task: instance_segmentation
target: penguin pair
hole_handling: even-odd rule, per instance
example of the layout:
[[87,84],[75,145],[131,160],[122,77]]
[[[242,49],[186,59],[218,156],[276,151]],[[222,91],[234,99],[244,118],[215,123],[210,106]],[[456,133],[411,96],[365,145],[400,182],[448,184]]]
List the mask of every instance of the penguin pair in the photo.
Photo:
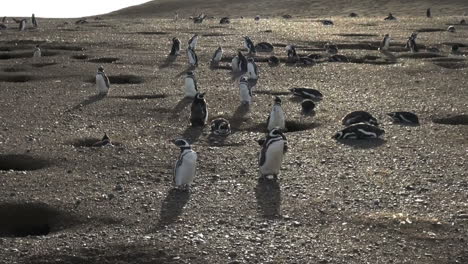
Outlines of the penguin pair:
[[259,145],[261,145],[261,150],[259,156],[259,176],[264,179],[271,180],[277,180],[283,159],[288,149],[287,140],[281,129],[277,128],[273,128],[267,135],[265,139],[258,140]]
[[363,111],[356,111],[348,114],[342,119],[342,124],[348,127],[336,133],[333,137],[335,139],[365,139],[378,138],[386,132],[378,127],[377,119],[367,112]]
[[412,33],[412,34],[408,39],[405,48],[411,49],[409,50],[414,53],[414,52],[418,52],[419,50],[416,43],[417,33]]
[[98,69],[95,79],[96,79],[96,88],[99,95],[107,95],[109,91],[110,87],[110,83],[109,79],[105,73],[104,70],[103,66],[100,66]]
[[176,188],[180,188],[182,190],[188,191],[191,184],[192,184],[196,174],[197,159],[198,157],[196,152],[192,150],[192,148],[188,141],[182,139],[178,139],[173,142],[176,146],[180,148],[180,153],[178,158],[176,161],[173,172],[173,183]]
[[242,73],[246,73],[248,69],[248,61],[245,56],[239,50],[237,56],[234,57],[231,62],[232,71],[235,72]]

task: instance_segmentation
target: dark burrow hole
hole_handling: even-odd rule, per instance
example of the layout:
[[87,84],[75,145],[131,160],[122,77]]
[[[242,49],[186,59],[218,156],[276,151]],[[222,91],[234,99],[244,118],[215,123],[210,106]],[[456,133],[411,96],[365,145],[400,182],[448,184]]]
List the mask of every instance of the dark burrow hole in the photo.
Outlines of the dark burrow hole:
[[[75,147],[96,147],[96,145],[95,144],[101,141],[101,138],[79,138],[81,139],[76,139],[69,142],[67,143]],[[121,146],[123,145],[119,142],[113,141],[111,137],[111,141],[112,145],[117,146]]]
[[70,214],[54,208],[44,203],[15,203],[12,202],[8,203],[0,203],[0,237],[15,237],[38,236],[44,236],[70,227],[79,223],[77,217]]
[[7,67],[9,68],[4,68],[3,71],[6,72],[22,72],[26,70],[25,68],[19,67]]
[[422,33],[423,32],[441,32],[446,31],[446,29],[434,28],[424,28],[416,30],[416,32]]
[[81,60],[87,59],[88,57],[88,55],[82,54],[78,54],[76,55],[72,55],[71,58]]
[[468,66],[468,64],[463,62],[434,62],[434,64],[440,67],[448,69],[460,69],[467,68]]
[[[303,122],[296,121],[290,120],[286,121],[286,133],[304,131],[313,129],[319,126],[319,125],[320,124],[307,122],[307,118],[305,118]],[[267,131],[267,124],[265,123],[257,123],[248,127],[242,128],[240,130],[252,132],[259,132],[266,133]]]
[[136,32],[137,34],[148,35],[165,35],[169,34],[167,32],[155,31],[148,31],[144,32]]
[[10,74],[12,75],[0,75],[0,82],[27,82],[32,80],[36,78],[30,75],[14,74]]
[[437,118],[433,118],[433,122],[438,124],[455,125],[468,125],[468,115],[464,114],[460,114],[462,115],[456,115],[443,117]]
[[119,60],[119,58],[111,57],[104,57],[102,58],[90,59],[89,62],[96,63],[113,63]]
[[[24,52],[10,53],[6,53],[0,54],[0,60],[5,60],[21,58],[31,58],[33,57],[33,53],[32,51],[30,52]],[[41,55],[45,57],[58,55],[59,54],[58,52],[46,51],[42,51]]]
[[[140,84],[144,82],[145,81],[143,77],[138,76],[134,75],[117,75],[113,76],[108,76],[111,85],[114,84]],[[85,82],[91,83],[95,83],[96,81],[94,77],[89,79]]]
[[51,164],[50,162],[44,159],[32,157],[32,156],[20,154],[2,154],[0,157],[0,170],[9,171],[7,170],[23,171],[27,171],[38,170],[50,166]]
[[83,51],[85,48],[79,46],[71,45],[57,45],[52,44],[48,45],[41,45],[41,48],[57,50],[72,51]]
[[54,62],[45,62],[43,63],[33,63],[32,66],[35,67],[40,68],[50,66],[58,64]]

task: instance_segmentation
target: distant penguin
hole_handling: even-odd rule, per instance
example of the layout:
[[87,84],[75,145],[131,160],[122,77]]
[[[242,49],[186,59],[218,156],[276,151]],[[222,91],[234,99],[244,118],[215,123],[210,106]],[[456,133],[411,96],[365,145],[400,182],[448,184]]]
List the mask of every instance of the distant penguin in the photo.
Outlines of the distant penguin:
[[176,188],[182,188],[187,190],[193,182],[194,178],[196,174],[197,158],[197,152],[193,151],[191,146],[185,139],[179,139],[174,142],[176,146],[180,148],[180,153],[175,165],[173,173],[173,182]]
[[193,21],[195,21],[193,22],[197,24],[202,23],[207,16],[208,15],[206,15],[202,13],[203,14],[199,14],[199,16],[194,18]]
[[230,134],[231,133],[231,129],[229,121],[223,118],[217,118],[211,121],[211,133],[213,133],[215,135],[222,136],[226,136]]
[[258,68],[256,64],[255,63],[254,58],[250,57],[249,59],[248,57],[247,70],[247,75],[248,75],[250,79],[254,79],[254,80],[258,79]]
[[454,26],[452,25],[448,27],[447,30],[449,32],[454,33],[456,30]]
[[242,51],[238,51],[238,55],[237,55],[239,59],[238,64],[238,68],[241,73],[246,73],[247,71],[248,62],[246,58],[241,52]]
[[198,65],[198,58],[194,50],[189,47],[187,50],[187,53],[189,61],[188,61],[190,66],[193,67],[197,67]]
[[103,66],[100,66],[98,69],[96,76],[96,85],[97,91],[99,95],[107,95],[109,91],[110,85],[109,79],[105,74]]
[[462,19],[460,22],[461,25],[466,25],[467,23],[465,19]]
[[215,65],[214,66],[218,65],[221,60],[223,55],[223,51],[222,47],[218,47],[215,52],[211,60],[211,65]]
[[274,103],[271,111],[267,119],[267,130],[270,131],[275,128],[280,129],[278,130],[284,131],[286,130],[285,115],[284,111],[281,105],[282,101],[281,100],[277,95],[274,100]]
[[290,90],[293,94],[294,95],[300,97],[304,99],[320,100],[323,98],[323,94],[319,91],[315,89],[309,88],[291,88]]
[[325,46],[325,49],[327,53],[332,54],[337,54],[338,52],[338,47],[336,45],[327,43]]
[[250,54],[254,54],[256,53],[256,49],[254,44],[252,40],[247,36],[245,36],[244,39],[244,46],[248,49],[248,53]]
[[432,16],[431,12],[431,8],[428,8],[426,11],[426,16],[429,18],[433,17]]
[[287,54],[288,62],[296,62],[298,60],[298,56],[296,52],[295,46],[293,45],[287,45],[285,49],[286,49]]
[[184,87],[185,97],[190,98],[194,98],[198,92],[198,88],[197,83],[195,76],[193,72],[189,71],[190,72],[187,72],[185,79],[185,85]]
[[419,119],[417,115],[413,113],[409,112],[393,112],[386,114],[391,117],[395,123],[399,123],[414,124],[416,125],[419,124]]
[[453,44],[455,45],[452,45],[451,49],[451,53],[456,55],[460,54],[459,45],[457,44]]
[[272,52],[274,49],[273,45],[271,43],[265,42],[260,42],[255,45],[255,48],[257,52]]
[[230,21],[229,17],[225,17],[221,18],[219,23],[222,24],[229,24],[230,22]]
[[33,25],[34,28],[37,28],[38,26],[37,19],[36,21],[35,14],[32,14],[31,21]]
[[284,156],[288,149],[287,139],[280,129],[274,127],[268,134],[266,138],[258,141],[262,146],[259,157],[259,176],[265,179],[273,180],[278,178],[279,173]]
[[2,19],[2,23],[6,23],[7,18],[5,15]]
[[374,117],[369,113],[365,111],[355,111],[348,114],[342,119],[342,124],[346,126],[347,126],[358,123],[366,123],[371,125],[378,126],[378,123],[376,118]]
[[111,146],[112,146],[112,143],[110,139],[106,133],[105,133],[103,137],[100,141],[95,142],[92,146],[94,147]]
[[249,105],[251,104],[252,96],[252,92],[251,88],[249,84],[248,78],[246,76],[242,76],[239,83],[240,99],[242,105]]
[[334,22],[331,20],[323,20],[321,21],[323,25],[329,26],[334,25]]
[[193,35],[191,39],[188,42],[188,47],[192,49],[193,50],[195,50],[198,42],[198,34],[194,34],[196,35]]
[[396,20],[398,19],[391,14],[393,13],[389,13],[389,15],[383,20]]
[[19,24],[19,31],[24,31],[26,28],[27,21],[26,19],[22,19]]
[[178,56],[180,55],[181,43],[179,39],[175,37],[172,40],[172,44],[171,51],[169,55],[174,56]]
[[357,17],[359,16],[357,13],[353,12],[352,11],[349,15],[349,17],[354,17],[352,18]]
[[271,66],[275,66],[279,65],[280,61],[276,56],[270,56],[268,59],[268,64]]
[[42,54],[41,50],[39,46],[40,45],[36,45],[36,46],[33,53],[33,58],[40,58]]
[[260,20],[260,16],[258,15],[256,15],[254,19],[255,21],[259,21]]
[[418,52],[419,50],[416,43],[417,33],[412,33],[412,34],[408,39],[405,47],[410,49],[411,52]]
[[336,133],[333,137],[335,139],[365,139],[378,138],[385,133],[385,131],[375,126],[374,126],[367,124],[361,123],[357,123],[359,124],[354,124]]
[[382,51],[387,51],[389,48],[391,39],[389,34],[385,34],[385,35],[380,45],[379,50]]
[[206,102],[204,97],[205,93],[197,93],[192,103],[191,107],[191,111],[190,120],[192,127],[203,126],[205,125],[208,119],[208,111]]

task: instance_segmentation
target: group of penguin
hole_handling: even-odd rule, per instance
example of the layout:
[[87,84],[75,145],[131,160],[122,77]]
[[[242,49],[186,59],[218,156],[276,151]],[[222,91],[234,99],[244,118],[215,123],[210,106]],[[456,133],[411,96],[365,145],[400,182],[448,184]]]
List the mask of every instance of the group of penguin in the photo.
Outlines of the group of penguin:
[[[259,178],[269,180],[277,180],[283,158],[289,147],[284,132],[287,131],[284,111],[281,105],[281,98],[276,96],[270,113],[266,122],[267,132],[266,137],[257,141],[261,148],[259,155]],[[205,98],[205,93],[199,91],[195,74],[193,70],[198,66],[198,59],[196,51],[199,36],[195,34],[188,42],[187,51],[188,63],[191,69],[186,72],[184,83],[184,96],[193,100],[190,109],[190,122],[192,127],[204,127],[208,121],[208,108]],[[239,79],[239,93],[241,105],[249,107],[252,101],[252,90],[255,86],[259,77],[258,70],[252,55],[256,55],[256,48],[252,40],[247,35],[244,39],[244,45],[248,52],[248,58],[239,50],[231,62],[232,71]],[[363,139],[378,138],[385,133],[379,126],[377,119],[367,112],[363,111],[355,111],[345,116],[342,121],[345,128],[333,135],[333,139]],[[175,164],[173,174],[173,183],[179,190],[188,190],[196,174],[197,154],[192,148],[189,142],[184,139],[178,139],[173,142],[180,149],[180,153]],[[310,88],[291,88],[291,94],[301,98],[302,117],[315,114],[315,102],[322,100],[323,96],[320,91]],[[218,136],[228,136],[231,132],[229,121],[223,118],[212,119],[210,126],[212,134]],[[96,76],[96,87],[99,95],[107,95],[110,87],[109,79],[104,72],[104,68],[99,66]],[[396,122],[416,125],[420,122],[415,114],[408,112],[394,112],[387,114]],[[303,60],[306,65],[307,60],[298,56],[293,45],[287,45],[286,50],[288,61],[297,62]],[[181,52],[181,41],[177,38],[173,38],[171,50],[169,56],[178,57]],[[210,66],[217,66],[223,57],[223,49],[218,47],[211,59]],[[416,38],[418,34],[414,33],[408,40],[407,45],[413,52],[417,52]],[[388,49],[390,42],[390,36],[386,34],[379,49],[384,50]],[[95,146],[104,146],[112,144],[107,134]],[[326,44],[327,53],[334,54],[338,52],[336,45]]]
[[[16,22],[18,25],[18,30],[21,31],[25,31],[27,27],[27,23],[28,23],[27,19],[20,19],[12,18],[14,22]],[[32,13],[31,20],[31,21],[33,28],[38,28],[38,23],[34,13],[33,15]],[[3,17],[2,20],[2,22],[0,24],[0,30],[7,29],[7,26],[5,25],[7,22],[7,17]]]

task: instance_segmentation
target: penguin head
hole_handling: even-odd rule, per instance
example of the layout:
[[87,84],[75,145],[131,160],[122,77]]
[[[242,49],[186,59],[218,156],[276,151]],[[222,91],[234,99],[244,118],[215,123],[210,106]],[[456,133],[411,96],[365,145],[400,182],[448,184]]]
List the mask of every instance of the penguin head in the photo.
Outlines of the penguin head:
[[281,135],[281,137],[285,138],[284,134],[282,132],[280,129],[281,128],[275,127],[277,128],[273,128],[269,133],[268,136],[271,138],[280,137]]
[[338,132],[334,135],[331,137],[334,139],[338,139],[342,138],[343,134],[343,132],[341,131],[339,132]]
[[196,99],[203,100],[204,100],[204,97],[205,93],[197,93],[196,95]]
[[181,148],[190,148],[190,146],[189,142],[183,139],[178,139],[174,141],[174,144],[177,146]]
[[177,42],[178,40],[177,36],[176,38],[175,36],[172,40],[173,42]]
[[107,134],[108,133],[105,133],[102,139],[102,141],[110,141],[110,139]]
[[276,96],[274,100],[274,103],[277,104],[281,105],[281,101],[282,102],[280,97]]
[[186,73],[187,77],[194,76],[194,73],[191,71],[189,71]]
[[244,82],[248,82],[248,77],[245,75],[243,75],[240,79],[240,83]]
[[98,71],[99,72],[104,72],[104,67],[103,66],[99,66]]
[[248,58],[248,62],[254,63],[252,62],[254,62],[254,58],[250,57]]

